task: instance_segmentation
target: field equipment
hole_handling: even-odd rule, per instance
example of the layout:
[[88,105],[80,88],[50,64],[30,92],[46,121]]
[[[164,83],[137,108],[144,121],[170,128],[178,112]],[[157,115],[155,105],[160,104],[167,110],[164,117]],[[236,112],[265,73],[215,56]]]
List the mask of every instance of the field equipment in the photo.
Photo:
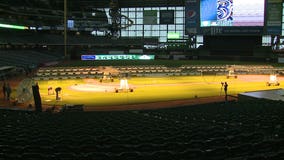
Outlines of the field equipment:
[[271,76],[270,74],[270,80],[267,82],[266,83],[267,86],[278,86],[281,84],[278,82],[277,75],[276,74],[272,74]]
[[236,79],[237,77],[237,76],[234,71],[235,70],[229,70],[227,77],[228,80],[231,76],[232,77]]

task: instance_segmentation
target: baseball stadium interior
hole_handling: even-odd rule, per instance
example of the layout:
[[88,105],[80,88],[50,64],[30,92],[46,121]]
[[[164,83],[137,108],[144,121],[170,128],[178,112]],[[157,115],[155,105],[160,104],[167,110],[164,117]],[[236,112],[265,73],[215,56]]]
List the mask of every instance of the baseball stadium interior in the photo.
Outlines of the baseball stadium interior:
[[135,160],[276,160],[284,159],[284,91],[282,87],[284,83],[284,0],[63,0],[9,0],[0,2],[0,78],[2,89],[0,96],[0,159],[42,159]]

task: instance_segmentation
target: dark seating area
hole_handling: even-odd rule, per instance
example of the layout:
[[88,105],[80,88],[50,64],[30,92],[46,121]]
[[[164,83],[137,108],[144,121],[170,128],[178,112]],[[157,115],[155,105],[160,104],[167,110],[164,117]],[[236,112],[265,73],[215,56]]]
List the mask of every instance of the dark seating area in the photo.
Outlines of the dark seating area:
[[[131,76],[135,76],[139,77],[156,75],[157,76],[171,76],[200,75],[202,74],[207,75],[227,75],[229,71],[230,65],[183,65],[179,67],[168,67],[164,65],[134,65],[130,66],[110,66],[117,70],[121,74],[130,74]],[[35,75],[35,79],[65,79],[86,78],[90,78],[101,77],[104,71],[100,71],[98,67],[94,66],[85,66],[81,65],[81,67],[72,67],[68,66],[64,67],[47,67],[39,68],[38,72]],[[236,75],[240,75],[253,74],[259,75],[264,74],[268,75],[274,72],[277,73],[283,73],[284,69],[283,67],[275,67],[268,65],[234,65]],[[81,64],[85,64],[82,61]]]
[[48,53],[50,52],[46,51],[39,51],[24,49],[12,49],[10,50],[1,50],[0,53],[0,66],[6,66],[8,65],[20,67],[24,67],[24,68],[28,66],[30,67],[33,66],[33,68],[38,67],[40,64],[55,61],[57,61],[61,59],[60,55],[53,55]]
[[[17,45],[21,44],[28,45],[51,45],[56,46],[65,44],[64,43],[64,35],[60,32],[36,31],[38,32],[28,31],[7,31],[9,30],[1,31],[0,29],[0,34],[2,35],[0,38],[0,44],[13,44]],[[139,48],[142,48],[145,42],[152,42],[156,40],[155,38],[149,38],[133,37],[127,38],[121,37],[118,39],[111,39],[107,37],[103,36],[99,36],[95,37],[91,35],[87,34],[83,34],[83,33],[79,35],[74,34],[77,32],[73,32],[69,31],[68,34],[67,43],[71,45],[88,45],[92,44],[96,48],[109,48],[107,49],[114,47],[127,48],[130,46],[139,46]]]
[[220,160],[224,159],[229,160],[279,160],[284,158],[284,131],[283,127],[284,123],[284,108],[283,102],[259,100],[261,101],[217,103],[168,109],[136,111],[100,112],[66,112],[53,114],[49,113],[39,113],[24,111],[0,110],[0,157],[6,159],[23,159],[27,157],[31,159],[96,159],[100,160],[107,159],[162,159],[176,160],[189,159]]

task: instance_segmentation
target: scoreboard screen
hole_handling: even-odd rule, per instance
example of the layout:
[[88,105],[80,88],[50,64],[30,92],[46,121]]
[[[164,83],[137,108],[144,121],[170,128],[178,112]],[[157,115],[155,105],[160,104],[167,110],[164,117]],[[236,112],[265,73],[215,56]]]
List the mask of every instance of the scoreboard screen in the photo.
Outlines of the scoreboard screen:
[[265,8],[265,0],[201,0],[200,3],[200,26],[203,27],[222,26],[226,27],[235,26],[264,26]]

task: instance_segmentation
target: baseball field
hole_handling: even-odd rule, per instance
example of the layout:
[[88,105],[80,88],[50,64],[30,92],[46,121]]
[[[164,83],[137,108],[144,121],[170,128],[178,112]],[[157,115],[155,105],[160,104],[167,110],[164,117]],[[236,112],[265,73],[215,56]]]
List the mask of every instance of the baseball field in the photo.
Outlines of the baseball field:
[[[238,93],[250,91],[275,89],[277,88],[281,88],[281,86],[267,86],[266,83],[269,79],[269,75],[239,75],[238,78],[231,78],[227,79],[226,76],[215,75],[199,76],[179,76],[157,77],[132,77],[127,80],[128,84],[122,84],[127,85],[129,89],[121,88],[120,79],[114,79],[114,82],[101,82],[97,79],[85,79],[63,80],[43,80],[37,81],[39,85],[42,102],[42,104],[47,105],[81,104],[85,106],[92,107],[116,105],[138,104],[145,103],[177,100],[198,98],[205,97],[209,97],[225,95],[221,82],[228,82],[228,95],[237,95]],[[53,90],[58,87],[62,88],[58,95],[59,99],[56,101],[56,92]],[[283,77],[278,77],[280,84],[283,84]],[[54,89],[48,94],[48,87]],[[115,91],[119,88],[118,92]]]

